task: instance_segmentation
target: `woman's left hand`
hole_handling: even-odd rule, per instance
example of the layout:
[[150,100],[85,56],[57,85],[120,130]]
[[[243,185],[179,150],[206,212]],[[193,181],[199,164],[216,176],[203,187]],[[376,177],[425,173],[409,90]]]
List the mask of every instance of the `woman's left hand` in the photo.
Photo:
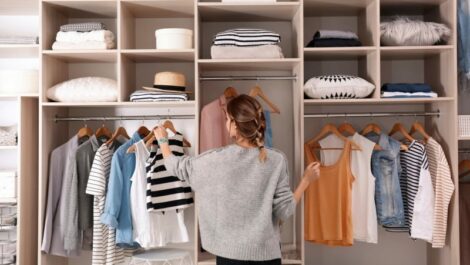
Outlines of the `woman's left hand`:
[[154,135],[157,141],[158,140],[164,138],[168,138],[168,134],[166,130],[163,126],[158,126],[158,127],[154,129]]

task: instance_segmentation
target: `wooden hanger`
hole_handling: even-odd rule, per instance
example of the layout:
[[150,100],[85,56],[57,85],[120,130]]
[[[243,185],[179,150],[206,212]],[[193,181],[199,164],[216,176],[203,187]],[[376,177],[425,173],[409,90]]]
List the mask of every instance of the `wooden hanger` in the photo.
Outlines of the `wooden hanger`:
[[103,137],[103,136],[107,138],[108,139],[112,137],[112,132],[106,127],[104,123],[103,123],[101,127],[95,132],[95,136],[98,138]]
[[112,136],[106,143],[106,145],[110,145],[120,136],[121,136],[127,139],[130,139],[129,135],[127,133],[126,129],[124,127],[120,126],[115,132]]
[[376,134],[380,135],[382,132],[380,126],[375,123],[370,123],[361,131],[361,135],[365,135],[370,133],[373,132]]
[[280,109],[273,103],[269,100],[269,99],[264,93],[261,88],[257,85],[251,89],[249,95],[252,97],[256,97],[258,96],[266,102],[270,108],[270,110],[273,114],[274,113],[280,114]]
[[[169,129],[174,133],[175,133],[176,135],[177,131],[174,126],[172,122],[170,122],[172,121],[168,119],[164,122],[163,126],[164,128]],[[187,141],[183,136],[183,146],[187,147],[191,147],[191,145],[189,141]]]
[[353,135],[357,132],[356,131],[353,126],[349,123],[343,122],[345,123],[341,124],[338,128],[338,130],[342,135],[346,136],[345,133],[348,133],[349,135]]
[[409,135],[413,136],[412,135],[417,132],[422,135],[425,141],[429,141],[428,140],[430,137],[430,135],[426,133],[426,132],[422,124],[416,121],[417,122],[414,122],[410,130]]
[[93,134],[93,130],[87,126],[86,122],[84,126],[85,127],[80,128],[78,132],[77,133],[78,138],[80,139],[84,137],[91,137]]
[[459,162],[459,179],[461,179],[466,176],[470,173],[470,160],[463,160]]
[[141,137],[142,138],[143,138],[147,136],[151,133],[149,129],[145,126],[144,125],[140,126],[137,130],[137,132]]
[[229,86],[231,87],[227,87],[224,91],[224,95],[226,99],[229,99],[237,96],[238,94],[237,90],[233,87]]
[[[411,141],[411,142],[415,140],[411,135],[409,135],[403,124],[399,123],[395,123],[391,130],[389,134],[389,136],[392,136],[397,133],[401,133],[405,138],[406,140]],[[404,144],[401,144],[401,150],[409,151],[408,150],[408,146]]]
[[318,134],[313,138],[306,143],[309,147],[314,149],[329,150],[341,150],[344,148],[321,148],[321,147],[318,143],[321,139],[325,138],[328,134],[333,134],[335,135],[342,140],[346,142],[346,141],[350,141],[353,148],[353,150],[361,150],[361,147],[357,144],[355,142],[351,141],[341,134],[336,127],[332,124],[326,124],[322,129],[319,134]]

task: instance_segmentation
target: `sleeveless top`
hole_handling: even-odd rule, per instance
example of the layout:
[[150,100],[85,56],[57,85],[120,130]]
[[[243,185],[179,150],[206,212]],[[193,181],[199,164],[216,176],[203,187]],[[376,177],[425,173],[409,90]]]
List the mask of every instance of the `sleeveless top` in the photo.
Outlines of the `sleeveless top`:
[[[351,142],[347,141],[340,157],[336,163],[330,166],[321,165],[320,170],[320,178],[311,183],[305,194],[305,239],[312,242],[334,246],[351,246],[353,243],[353,236],[352,215],[351,211],[352,203],[352,184],[355,179],[351,170]],[[305,144],[305,153],[306,165],[319,161],[311,149]]]

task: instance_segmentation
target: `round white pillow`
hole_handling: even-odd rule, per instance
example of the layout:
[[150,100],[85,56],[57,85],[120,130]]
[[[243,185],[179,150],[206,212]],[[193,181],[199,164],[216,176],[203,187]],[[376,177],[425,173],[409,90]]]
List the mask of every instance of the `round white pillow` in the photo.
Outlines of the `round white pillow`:
[[65,102],[110,102],[117,101],[118,95],[117,81],[108,78],[98,77],[83,77],[66,81],[58,84],[52,87],[47,90],[47,98],[54,101]]
[[345,75],[325,75],[311,78],[304,84],[304,92],[308,97],[318,99],[341,99],[364,98],[370,95],[375,90],[375,86],[369,82],[357,76]]

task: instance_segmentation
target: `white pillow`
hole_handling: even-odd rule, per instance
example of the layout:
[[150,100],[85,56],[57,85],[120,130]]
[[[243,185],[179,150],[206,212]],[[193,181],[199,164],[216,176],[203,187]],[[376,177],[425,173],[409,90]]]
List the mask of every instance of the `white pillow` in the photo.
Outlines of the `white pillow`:
[[440,41],[447,41],[451,34],[450,29],[444,24],[432,22],[425,22],[417,20],[413,20],[406,18],[400,17],[390,22],[383,22],[380,24],[381,36],[381,40],[382,44],[390,46],[422,46],[433,45]]
[[313,77],[306,82],[304,86],[304,92],[308,97],[318,99],[341,99],[364,98],[370,95],[375,90],[375,86],[367,81],[357,76],[343,75],[325,75],[323,76]]
[[17,126],[15,125],[11,125],[13,126],[8,126],[0,127],[0,146],[13,146],[17,144]]
[[47,90],[47,98],[48,98],[54,101],[67,102],[110,102],[117,101],[118,93],[117,82],[111,79],[99,77],[82,77],[63,82],[52,87]]

